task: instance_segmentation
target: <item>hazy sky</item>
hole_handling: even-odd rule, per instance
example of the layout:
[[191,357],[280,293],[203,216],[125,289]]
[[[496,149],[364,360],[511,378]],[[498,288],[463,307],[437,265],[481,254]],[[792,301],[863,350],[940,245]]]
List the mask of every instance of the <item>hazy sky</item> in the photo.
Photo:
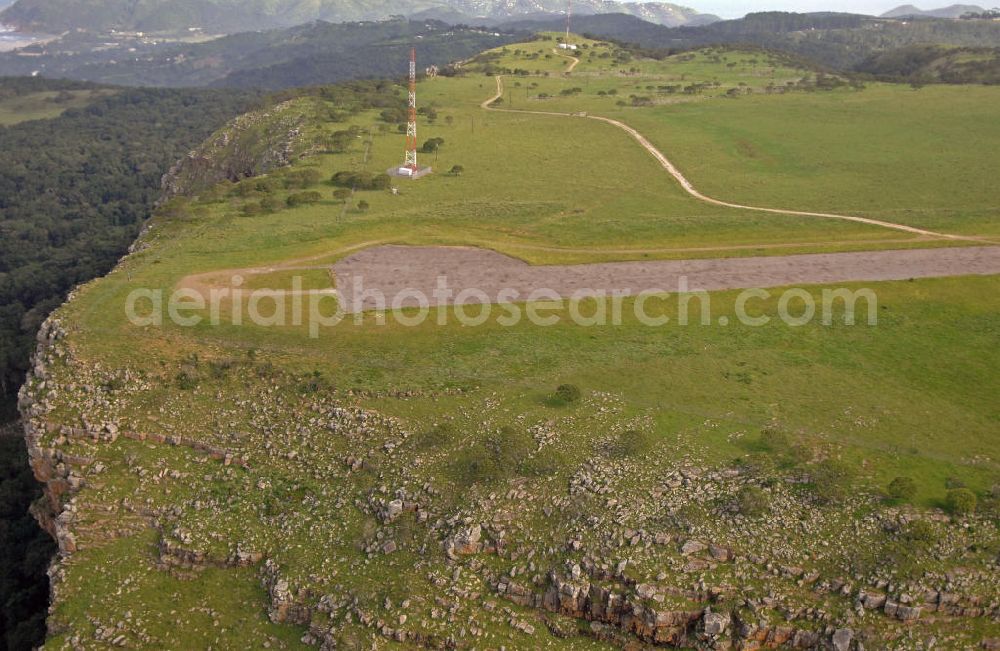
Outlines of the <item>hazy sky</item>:
[[966,0],[942,0],[938,3],[914,2],[907,0],[881,2],[868,0],[720,0],[667,0],[676,4],[691,7],[701,12],[715,14],[725,18],[736,18],[752,12],[773,10],[798,12],[831,11],[879,15],[901,4],[914,4],[918,7],[926,9],[950,5],[957,1],[967,4],[978,4],[974,1]]

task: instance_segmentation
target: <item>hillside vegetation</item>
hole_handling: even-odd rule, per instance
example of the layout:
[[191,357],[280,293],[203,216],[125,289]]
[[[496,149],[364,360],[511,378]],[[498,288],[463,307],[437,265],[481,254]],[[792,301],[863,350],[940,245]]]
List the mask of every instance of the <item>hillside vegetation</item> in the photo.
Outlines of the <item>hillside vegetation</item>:
[[899,82],[907,82],[915,84],[936,83],[967,84],[1000,84],[1000,48],[967,48],[930,45],[914,45],[874,56],[857,65],[857,70],[871,74],[880,79]]
[[[421,160],[436,172],[413,182],[381,175],[401,162],[404,86],[372,86],[364,101],[342,88],[296,93],[227,125],[198,150],[196,169],[243,170],[232,154],[260,153],[261,134],[299,131],[288,164],[255,177],[192,185],[162,207],[132,253],[107,276],[81,287],[41,330],[38,364],[20,399],[35,473],[45,480],[49,523],[60,549],[47,649],[85,644],[183,648],[417,647],[607,649],[643,644],[705,649],[744,645],[912,649],[933,637],[938,648],[970,649],[999,638],[998,512],[997,275],[867,283],[879,296],[848,326],[839,307],[831,323],[681,326],[678,304],[660,301],[669,324],[651,328],[630,315],[637,299],[625,297],[623,322],[605,326],[438,322],[402,323],[417,310],[361,314],[315,334],[306,322],[283,321],[293,304],[267,303],[273,323],[241,321],[252,300],[237,299],[213,316],[208,306],[183,308],[201,323],[130,323],[124,310],[132,290],[207,292],[250,287],[330,289],[332,263],[379,244],[479,246],[544,264],[970,245],[982,242],[913,235],[867,223],[732,208],[695,199],[623,129],[592,117],[610,117],[641,131],[705,193],[731,200],[876,216],[986,239],[999,233],[993,166],[1000,105],[996,87],[857,84],[758,49],[712,47],[652,60],[610,43],[576,37],[574,57],[558,50],[554,34],[492,51],[419,85]],[[736,292],[711,293],[712,315],[736,313]],[[757,313],[777,317],[775,302],[762,301]],[[954,128],[956,111],[980,127]],[[573,306],[544,304],[564,318]],[[814,299],[827,287],[802,289]]]

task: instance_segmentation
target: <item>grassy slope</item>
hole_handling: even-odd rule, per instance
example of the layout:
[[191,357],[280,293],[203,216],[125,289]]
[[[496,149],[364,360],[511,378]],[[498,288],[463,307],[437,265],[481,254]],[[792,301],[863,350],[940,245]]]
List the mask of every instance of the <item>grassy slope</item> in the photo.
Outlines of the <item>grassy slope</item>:
[[8,98],[0,102],[0,126],[9,126],[31,120],[56,118],[70,108],[81,108],[93,102],[95,98],[113,91],[99,91],[82,90],[78,91],[67,91],[73,98],[60,102],[52,101],[60,94],[56,91],[42,92]]
[[[234,538],[272,552],[292,580],[332,592],[339,581],[369,604],[410,592],[424,610],[435,591],[407,553],[366,561],[356,546],[373,525],[351,502],[398,471],[416,486],[427,480],[443,490],[448,508],[471,509],[488,489],[465,491],[448,460],[459,454],[484,418],[492,424],[558,422],[564,459],[547,477],[531,479],[531,486],[566,486],[570,474],[625,419],[644,419],[657,442],[637,477],[689,456],[708,466],[754,450],[759,429],[770,423],[845,458],[860,471],[859,485],[876,488],[903,471],[919,479],[918,504],[938,505],[946,477],[958,477],[980,492],[997,480],[996,325],[1000,307],[997,278],[949,279],[877,284],[880,321],[878,327],[642,327],[629,320],[621,328],[450,327],[342,326],[313,341],[302,328],[207,327],[142,331],[127,325],[121,316],[124,296],[134,286],[172,288],[185,274],[319,256],[314,262],[333,260],[345,246],[368,241],[483,244],[539,262],[639,257],[600,249],[891,239],[897,234],[857,225],[760,215],[705,206],[688,199],[625,134],[589,121],[481,112],[477,104],[493,92],[491,77],[428,80],[420,89],[422,102],[438,102],[439,124],[422,128],[421,139],[440,135],[447,143],[433,164],[441,172],[458,163],[468,170],[460,177],[437,175],[401,185],[402,194],[362,193],[371,211],[342,213],[337,201],[255,217],[240,214],[243,201],[218,193],[190,206],[186,216],[158,220],[149,249],[130,258],[123,268],[88,286],[62,313],[72,325],[71,345],[86,366],[143,369],[148,388],[116,399],[115,412],[137,429],[174,431],[225,445],[228,429],[252,428],[254,410],[236,409],[242,399],[262,406],[280,394],[290,410],[274,435],[248,446],[255,468],[245,473],[206,467],[191,455],[123,441],[107,448],[73,443],[67,450],[103,456],[108,478],[86,489],[84,502],[117,503],[124,497],[156,504],[229,498],[229,508],[214,517],[188,508],[179,523],[218,554]],[[378,390],[468,387],[471,393],[399,400],[366,397],[359,403],[400,418],[410,431],[421,432],[442,419],[456,419],[458,435],[434,454],[420,453],[401,470],[386,460],[386,475],[344,473],[344,455],[379,449],[382,439],[346,440],[301,428],[311,414],[297,411],[295,388],[275,389],[243,372],[203,380],[197,392],[179,390],[173,379],[186,355],[244,360],[248,351],[290,373],[320,372],[338,387]],[[733,199],[770,199],[790,207],[843,209],[876,195],[854,173],[850,193],[805,190],[827,204],[813,205],[777,182],[757,188],[720,142],[734,143],[705,124],[735,119],[731,111],[756,111],[745,127],[757,135],[775,129],[770,112],[813,125],[837,119],[843,101],[911,109],[903,100],[928,96],[881,87],[861,92],[696,102],[652,109],[621,109],[605,99],[532,100],[540,105],[603,102],[644,131],[659,124],[658,113],[704,112],[675,152],[696,183]],[[214,641],[206,626],[173,629],[160,596],[163,589],[180,592],[177,620],[198,590],[210,591],[221,625],[237,631],[223,646],[269,634],[293,644],[299,632],[278,632],[265,621],[255,573],[206,573],[182,584],[146,570],[126,605],[156,614],[149,627],[158,639],[201,645]],[[109,557],[141,568],[143,537],[126,544],[81,552],[67,568],[67,595],[82,594]],[[126,603],[109,594],[97,602],[82,597],[65,600],[56,617],[87,629],[86,616],[122,610]],[[523,540],[565,542],[568,532],[542,516],[537,502],[504,506],[523,510]],[[789,169],[809,145],[750,135],[755,152]],[[347,490],[346,508],[324,498],[306,517],[260,517],[277,503],[298,513],[300,497]],[[547,404],[546,395],[562,381],[584,387],[588,404],[562,411]],[[400,159],[401,135],[376,136],[370,169],[382,170]],[[129,453],[148,466],[184,471],[184,482],[139,482],[130,470]],[[358,164],[360,147],[349,154],[312,156],[298,166],[318,166],[326,175]],[[909,194],[887,189],[874,209],[904,216]],[[945,154],[962,166],[971,151],[990,158],[968,134]],[[834,181],[818,163],[799,173],[799,190]],[[941,211],[934,218],[975,232],[993,225]],[[830,167],[873,137],[867,130],[831,153]],[[293,447],[307,455],[312,478],[276,452]],[[872,164],[888,184],[907,177],[890,169],[899,153]],[[921,144],[898,134],[890,142],[915,146],[908,160],[928,171]],[[718,187],[695,162],[697,150],[718,163]],[[951,88],[955,100],[985,105],[979,89]],[[732,314],[732,293],[713,295],[714,315]],[[485,627],[515,649],[528,641],[492,624]],[[559,641],[542,627],[531,643],[582,644],[581,640]],[[352,570],[331,578],[331,558],[349,558]],[[593,248],[593,253],[559,253],[529,247],[550,246]],[[966,209],[981,218],[982,196],[970,192]],[[260,477],[287,488],[285,493],[253,488]],[[620,490],[641,502],[647,490],[638,482]],[[787,545],[814,545],[789,530]],[[835,537],[841,523],[830,513],[825,525]],[[611,412],[601,411],[602,392],[610,393]],[[970,184],[988,173],[969,167]],[[539,77],[539,88],[564,82]],[[634,570],[654,574],[655,561]],[[68,407],[57,417],[75,421]],[[309,285],[323,282],[310,271]]]
[[[875,84],[860,92],[844,89],[769,95],[763,93],[769,83],[779,87],[813,73],[792,68],[778,59],[768,66],[768,55],[756,52],[702,50],[691,60],[679,54],[662,62],[631,62],[615,65],[586,53],[606,49],[593,45],[581,55],[581,62],[569,79],[556,74],[543,81],[525,80],[520,91],[535,99],[543,91],[554,98],[522,100],[516,89],[514,108],[563,111],[587,111],[620,119],[638,129],[673,160],[699,189],[714,197],[748,204],[804,210],[838,211],[954,233],[997,235],[999,205],[990,172],[1000,131],[997,109],[1000,89],[986,86],[928,87],[916,91],[905,85]],[[698,95],[665,94],[659,86],[717,81],[721,86]],[[534,63],[513,54],[513,45],[499,65],[533,70]],[[618,107],[631,95],[650,97],[657,106],[650,108]],[[721,96],[742,83],[755,94],[734,99]],[[580,87],[584,92],[567,98],[559,96],[561,89]],[[555,56],[542,65],[558,69],[566,60]],[[618,93],[602,97],[597,93],[613,89]],[[716,55],[723,63],[708,63]],[[539,85],[534,90],[526,87],[533,81]]]

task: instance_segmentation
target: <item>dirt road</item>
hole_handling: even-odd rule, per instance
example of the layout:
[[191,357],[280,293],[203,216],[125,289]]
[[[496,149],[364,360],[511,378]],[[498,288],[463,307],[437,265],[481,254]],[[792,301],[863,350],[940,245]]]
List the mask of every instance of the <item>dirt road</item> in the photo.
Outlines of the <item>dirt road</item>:
[[[1000,274],[1000,247],[957,247],[761,257],[606,263],[557,266],[534,266],[493,251],[468,247],[427,247],[390,245],[367,249],[353,254],[333,266],[345,308],[349,313],[377,308],[377,299],[372,294],[364,297],[354,289],[376,290],[388,299],[386,307],[405,290],[416,290],[437,304],[434,294],[441,276],[456,296],[441,303],[479,304],[496,302],[502,290],[517,291],[507,302],[523,302],[537,290],[550,290],[560,297],[569,297],[578,290],[615,291],[630,295],[652,290],[676,292],[683,277],[690,289],[718,290],[862,281],[881,281],[943,276]],[[398,306],[419,305],[414,298],[401,301]]]
[[557,48],[553,48],[552,51],[556,55],[570,60],[570,63],[564,71],[564,73],[571,73],[580,62],[580,59],[569,55],[560,53]]

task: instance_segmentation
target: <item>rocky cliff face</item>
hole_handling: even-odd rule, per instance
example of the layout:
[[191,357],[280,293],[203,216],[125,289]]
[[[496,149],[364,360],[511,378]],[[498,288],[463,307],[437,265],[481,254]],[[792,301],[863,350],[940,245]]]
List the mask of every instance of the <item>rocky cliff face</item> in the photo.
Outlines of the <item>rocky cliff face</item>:
[[305,120],[303,112],[304,100],[284,102],[266,110],[251,112],[238,117],[173,166],[162,179],[163,201],[178,196],[193,196],[223,181],[233,182],[260,175],[289,164],[309,149],[303,138],[302,128]]

